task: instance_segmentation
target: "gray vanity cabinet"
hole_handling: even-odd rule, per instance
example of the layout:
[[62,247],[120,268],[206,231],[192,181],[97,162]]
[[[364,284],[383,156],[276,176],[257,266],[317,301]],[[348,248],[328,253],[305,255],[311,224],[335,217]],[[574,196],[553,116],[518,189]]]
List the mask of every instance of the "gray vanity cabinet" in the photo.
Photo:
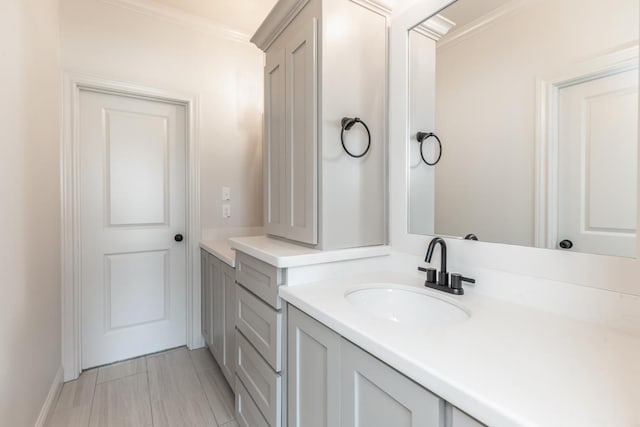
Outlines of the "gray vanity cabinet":
[[288,313],[288,386],[288,412],[289,427],[332,427],[340,425],[340,349],[341,337],[337,334],[289,304]]
[[232,388],[234,387],[235,362],[235,269],[205,250],[201,250],[201,307],[202,333],[208,347]]
[[[386,187],[386,118],[387,18],[384,10],[370,1],[329,0],[279,0],[250,41],[266,53],[264,73],[265,124],[263,156],[265,229],[268,234],[315,246],[320,249],[333,249],[384,244],[386,240],[386,192],[380,190]],[[341,143],[341,119],[346,116],[363,118],[371,134],[370,151],[358,158],[350,157],[343,149]],[[367,147],[365,129],[359,124],[350,132],[345,132],[346,145],[358,156]],[[350,30],[336,36],[337,24],[348,21]]]
[[287,305],[287,329],[288,427],[354,427],[358,426],[377,427],[480,427],[484,425],[344,338],[332,330],[291,305]]
[[277,268],[242,252],[236,252],[236,294],[235,298],[236,320],[236,391],[236,405],[238,423],[244,427],[253,427],[263,425],[273,427],[280,427],[285,425],[284,417],[285,403],[283,396],[284,391],[285,365],[283,326],[285,315],[281,309],[282,303],[278,295],[278,287],[284,282],[285,270]]
[[444,401],[374,357],[348,341],[342,338],[341,349],[342,377],[342,400],[341,419],[343,427],[359,426],[378,427],[392,426],[399,427],[440,426],[443,418]]

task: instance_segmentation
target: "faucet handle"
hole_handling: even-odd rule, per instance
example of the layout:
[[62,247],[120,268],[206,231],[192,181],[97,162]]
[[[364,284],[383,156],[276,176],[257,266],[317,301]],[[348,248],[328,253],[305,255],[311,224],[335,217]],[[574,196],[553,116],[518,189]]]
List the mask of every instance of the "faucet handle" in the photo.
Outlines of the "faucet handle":
[[436,283],[436,278],[437,272],[435,268],[430,268],[418,267],[418,270],[426,273],[426,282],[431,283]]
[[462,295],[464,292],[462,286],[462,282],[464,282],[475,283],[475,279],[465,277],[460,274],[453,273],[452,275],[451,273],[451,284],[450,286],[452,290],[459,290],[459,294],[458,292],[455,293]]

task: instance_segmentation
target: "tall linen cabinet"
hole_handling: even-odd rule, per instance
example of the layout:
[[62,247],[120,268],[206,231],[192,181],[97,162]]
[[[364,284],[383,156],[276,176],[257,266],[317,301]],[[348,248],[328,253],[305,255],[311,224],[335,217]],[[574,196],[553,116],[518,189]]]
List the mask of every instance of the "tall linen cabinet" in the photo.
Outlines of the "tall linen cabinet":
[[[264,176],[264,199],[265,227],[267,234],[323,249],[333,249],[384,244],[387,240],[387,152],[387,10],[372,0],[279,0],[251,40],[265,52]],[[369,129],[371,140],[369,151],[359,158],[349,156],[341,143],[342,117],[360,118]],[[367,132],[359,122],[344,134],[344,145],[354,154],[360,155],[367,146]]]

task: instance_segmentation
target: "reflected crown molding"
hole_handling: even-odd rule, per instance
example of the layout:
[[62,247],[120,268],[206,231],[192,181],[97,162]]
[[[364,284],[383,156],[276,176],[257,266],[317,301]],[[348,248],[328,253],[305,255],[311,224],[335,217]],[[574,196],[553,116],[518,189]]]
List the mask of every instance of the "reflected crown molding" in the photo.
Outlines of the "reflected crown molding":
[[437,42],[443,37],[456,25],[454,22],[439,14],[438,14],[425,21],[421,24],[414,28],[414,31]]
[[[267,50],[275,40],[293,20],[310,0],[279,0],[255,33],[251,38],[250,41],[263,51]],[[349,0],[352,2],[383,16],[387,17],[391,14],[391,9],[387,2],[382,0]]]
[[212,20],[168,6],[161,5],[151,0],[100,0],[104,3],[123,8],[154,17],[163,19],[167,21],[194,29],[204,33],[218,36],[228,40],[244,43],[249,43],[249,35],[232,29]]
[[458,28],[444,37],[438,42],[437,46],[438,50],[453,43],[461,41],[467,38],[473,37],[476,33],[485,29],[490,25],[497,22],[502,19],[517,11],[521,8],[528,4],[534,0],[512,0],[484,15]]

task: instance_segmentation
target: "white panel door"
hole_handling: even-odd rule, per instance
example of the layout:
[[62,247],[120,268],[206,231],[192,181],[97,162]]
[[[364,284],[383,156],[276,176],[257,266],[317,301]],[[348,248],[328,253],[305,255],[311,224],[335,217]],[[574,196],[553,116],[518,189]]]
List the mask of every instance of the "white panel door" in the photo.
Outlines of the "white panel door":
[[104,93],[81,91],[79,120],[80,198],[80,212],[82,308],[82,369],[186,344],[186,244],[175,240],[175,235],[185,233],[185,171],[186,149],[185,108],[179,105]]
[[638,104],[638,70],[627,71],[559,89],[558,102],[559,143],[558,178],[559,186],[558,233],[557,244],[564,240],[570,241],[574,251],[631,257],[635,256],[637,186]]

